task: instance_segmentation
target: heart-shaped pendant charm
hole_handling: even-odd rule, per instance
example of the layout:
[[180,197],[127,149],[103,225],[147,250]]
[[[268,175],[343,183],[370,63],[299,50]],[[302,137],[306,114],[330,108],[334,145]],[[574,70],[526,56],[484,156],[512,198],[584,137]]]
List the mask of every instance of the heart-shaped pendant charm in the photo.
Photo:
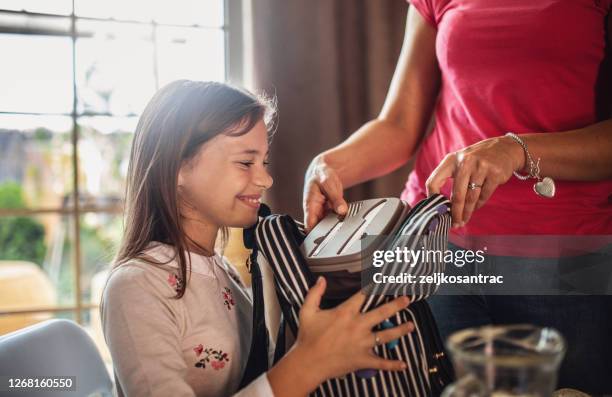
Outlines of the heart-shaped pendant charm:
[[550,198],[554,197],[555,193],[555,184],[552,178],[548,177],[544,177],[543,179],[535,183],[533,187],[535,192],[539,195],[545,197]]

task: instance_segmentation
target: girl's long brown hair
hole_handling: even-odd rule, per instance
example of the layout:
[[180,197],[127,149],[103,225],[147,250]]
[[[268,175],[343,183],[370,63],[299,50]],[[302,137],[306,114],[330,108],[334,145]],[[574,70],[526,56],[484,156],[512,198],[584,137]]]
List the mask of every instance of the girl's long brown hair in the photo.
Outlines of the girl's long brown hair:
[[[175,251],[175,257],[179,265],[182,282],[176,297],[181,298],[184,294],[188,283],[190,264],[185,252],[189,244],[182,227],[177,185],[178,175],[181,165],[195,156],[202,144],[219,134],[238,136],[249,132],[261,119],[265,122],[271,135],[275,110],[274,101],[222,83],[181,80],[170,83],[159,90],[149,102],[139,120],[133,140],[128,169],[124,215],[124,235],[114,262],[115,267],[135,259],[140,259],[156,265],[162,264],[143,254],[151,242],[159,242],[171,245]],[[224,227],[222,236],[227,237],[227,231]]]

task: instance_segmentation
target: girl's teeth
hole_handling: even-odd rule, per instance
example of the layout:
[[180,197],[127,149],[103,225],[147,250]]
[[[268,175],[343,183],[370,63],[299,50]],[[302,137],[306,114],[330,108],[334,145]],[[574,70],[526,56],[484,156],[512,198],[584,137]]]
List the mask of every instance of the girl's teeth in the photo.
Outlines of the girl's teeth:
[[258,199],[246,198],[244,198],[242,199],[251,203],[256,204],[260,202],[260,200]]

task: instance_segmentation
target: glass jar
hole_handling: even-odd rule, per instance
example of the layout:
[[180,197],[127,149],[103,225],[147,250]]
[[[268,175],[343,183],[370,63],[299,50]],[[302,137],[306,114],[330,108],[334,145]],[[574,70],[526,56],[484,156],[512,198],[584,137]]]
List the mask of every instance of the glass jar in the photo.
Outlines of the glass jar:
[[447,347],[452,359],[458,380],[444,390],[442,397],[496,397],[515,396],[528,397],[551,396],[556,386],[558,369],[565,353],[565,341],[559,332],[553,329],[524,324],[519,325],[489,326],[468,329],[456,332],[448,338]]

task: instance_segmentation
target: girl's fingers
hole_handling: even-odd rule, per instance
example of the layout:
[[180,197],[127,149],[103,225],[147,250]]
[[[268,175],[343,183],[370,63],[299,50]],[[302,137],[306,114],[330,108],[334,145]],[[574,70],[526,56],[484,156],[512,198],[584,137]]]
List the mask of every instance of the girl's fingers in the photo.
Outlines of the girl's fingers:
[[365,302],[366,296],[363,292],[359,291],[352,296],[347,300],[338,306],[338,308],[344,308],[348,310],[353,313],[359,313],[364,302]]
[[371,328],[392,316],[399,311],[409,305],[410,301],[408,297],[404,296],[395,299],[380,306],[375,309],[371,310],[366,313],[362,315],[363,320],[369,328]]
[[320,306],[321,299],[325,291],[326,287],[326,280],[322,277],[320,275],[315,284],[308,292],[305,298],[304,304],[301,309],[301,313],[304,315],[309,315],[318,311]]
[[368,354],[368,358],[366,359],[364,364],[364,368],[368,368],[389,371],[400,371],[405,370],[407,366],[404,361],[396,360],[391,360],[382,358],[373,354]]
[[[408,322],[392,328],[381,331],[377,331],[376,335],[379,339],[379,344],[384,344],[390,342],[399,338],[409,333],[414,331],[415,327],[412,322]],[[372,336],[371,340],[372,344],[370,346],[375,343],[375,336]]]

